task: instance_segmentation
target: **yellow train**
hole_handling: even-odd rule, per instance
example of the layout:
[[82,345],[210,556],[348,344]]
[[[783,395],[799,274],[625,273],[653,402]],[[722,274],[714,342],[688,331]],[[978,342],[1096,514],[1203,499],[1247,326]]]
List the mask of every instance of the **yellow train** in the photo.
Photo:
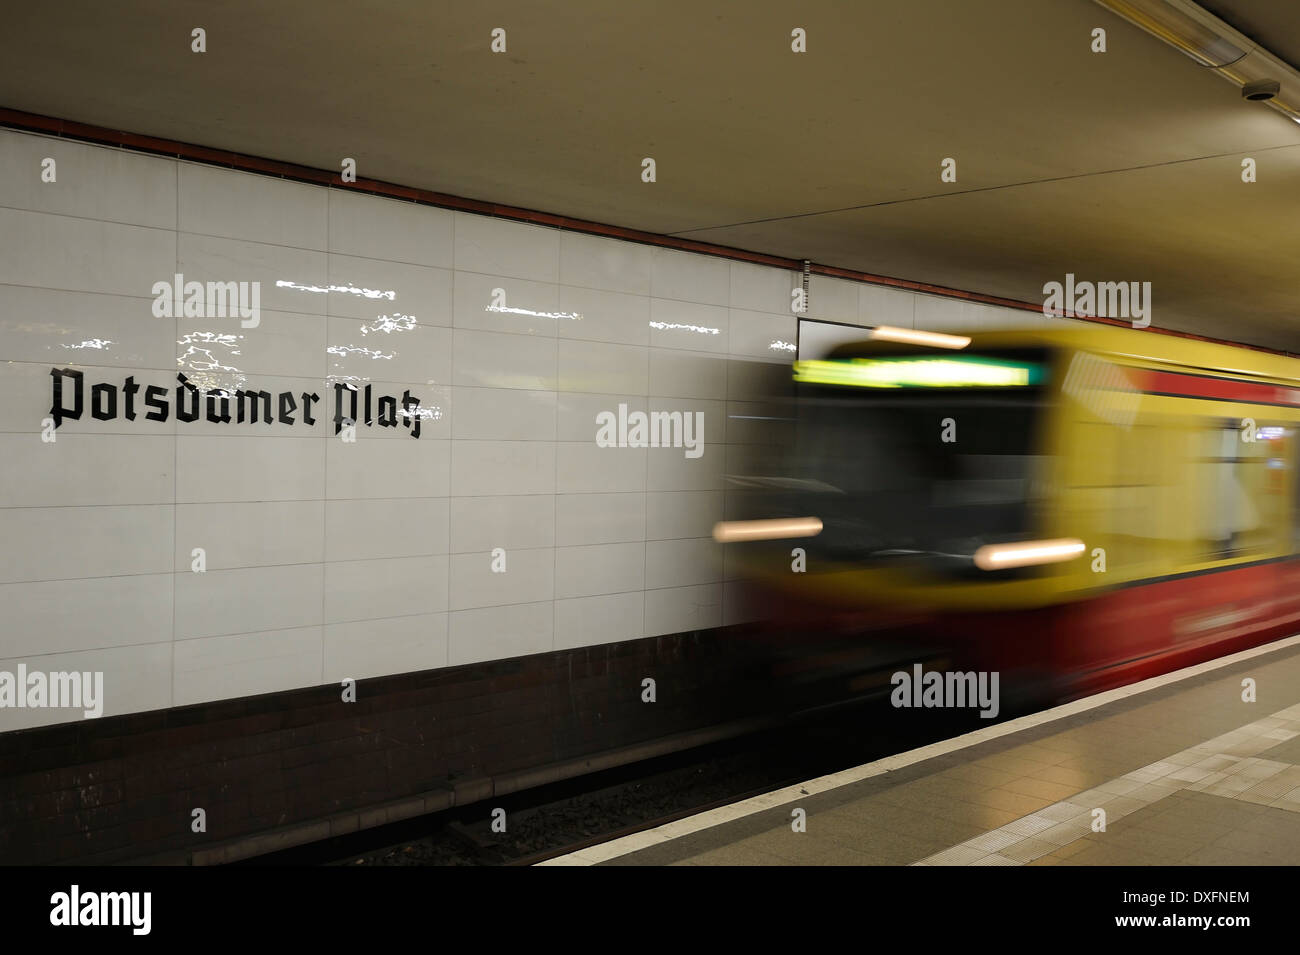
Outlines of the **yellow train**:
[[991,332],[962,336],[875,335],[834,349],[824,358],[796,362],[793,429],[780,480],[750,498],[744,520],[720,525],[717,533],[767,594],[765,612],[776,619],[852,613],[913,619],[978,664],[1047,673],[1068,694],[1124,682],[1290,633],[1300,615],[1300,565],[1297,561],[1297,426],[1300,422],[1300,359],[1151,332],[1101,326]]

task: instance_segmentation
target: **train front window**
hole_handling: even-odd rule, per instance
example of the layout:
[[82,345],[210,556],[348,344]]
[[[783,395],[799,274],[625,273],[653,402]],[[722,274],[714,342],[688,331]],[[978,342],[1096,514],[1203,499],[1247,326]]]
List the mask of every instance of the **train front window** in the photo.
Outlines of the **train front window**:
[[[982,545],[1033,538],[1035,503],[1040,493],[1042,460],[1039,434],[1045,399],[1041,381],[1010,386],[934,387],[923,379],[918,385],[880,388],[815,384],[800,391],[796,447],[792,451],[793,471],[800,480],[793,505],[823,519],[823,531],[810,545],[840,560],[868,561],[919,560],[937,568],[969,569],[972,553]],[[941,374],[963,376],[968,371],[958,368]]]

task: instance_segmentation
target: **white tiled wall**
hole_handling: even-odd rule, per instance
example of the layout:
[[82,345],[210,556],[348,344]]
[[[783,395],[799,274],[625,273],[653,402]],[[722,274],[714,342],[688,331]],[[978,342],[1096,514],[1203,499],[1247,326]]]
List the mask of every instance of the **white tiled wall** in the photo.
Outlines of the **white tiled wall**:
[[[726,477],[757,433],[751,421],[765,390],[763,361],[779,378],[792,356],[772,345],[796,340],[790,293],[799,276],[782,270],[461,213],[22,133],[0,133],[0,670],[104,670],[108,715],[716,626],[736,613],[711,527],[724,516]],[[1024,318],[1020,313],[813,276],[809,318],[933,328]],[[169,420],[66,421],[52,444],[40,440],[54,366],[83,369],[89,380],[169,387]],[[175,421],[176,371],[199,383],[320,394],[316,427]],[[151,286],[179,271],[189,280],[261,281],[261,324],[243,329],[237,319],[159,319],[151,315]],[[688,460],[681,449],[600,449],[594,417],[622,403],[632,410],[703,412],[705,454]],[[370,383],[383,395],[410,390],[429,412],[417,441],[404,429],[360,428],[352,445],[332,434],[334,380]],[[79,711],[3,708],[0,731],[78,718]],[[56,159],[58,182],[40,182],[41,160]],[[505,549],[506,573],[492,573],[492,549]],[[206,573],[191,571],[195,548],[205,551]],[[511,311],[489,310],[497,288]]]

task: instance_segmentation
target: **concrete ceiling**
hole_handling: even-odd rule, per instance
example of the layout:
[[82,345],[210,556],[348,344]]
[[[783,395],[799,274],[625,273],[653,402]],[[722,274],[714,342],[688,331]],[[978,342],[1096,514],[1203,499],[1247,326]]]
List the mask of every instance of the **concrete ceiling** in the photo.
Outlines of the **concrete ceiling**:
[[[399,0],[330,5],[313,0],[221,4],[196,0],[74,1],[11,6],[0,41],[0,106],[334,170],[345,156],[355,157],[362,177],[1039,303],[1043,284],[1073,272],[1079,279],[1152,281],[1153,325],[1300,352],[1300,126],[1261,105],[1246,103],[1232,86],[1089,0],[905,0],[610,3],[606,0],[451,3]],[[1295,40],[1295,6],[1275,0],[1219,0],[1206,5],[1281,56]],[[507,29],[508,53],[489,52],[492,28]],[[208,53],[190,53],[190,30],[207,30]],[[807,30],[808,53],[790,52],[792,28]],[[1090,53],[1090,32],[1108,30],[1108,52]],[[1258,162],[1258,183],[1241,183],[1241,159]],[[957,183],[939,181],[944,157],[957,159]],[[658,182],[641,182],[641,159],[656,159]]]

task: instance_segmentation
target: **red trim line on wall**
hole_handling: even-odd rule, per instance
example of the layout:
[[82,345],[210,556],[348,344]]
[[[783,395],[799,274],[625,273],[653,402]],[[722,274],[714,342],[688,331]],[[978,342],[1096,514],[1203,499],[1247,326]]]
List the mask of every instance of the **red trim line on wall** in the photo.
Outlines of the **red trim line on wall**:
[[[340,173],[117,130],[0,107],[0,127],[42,132],[69,139],[116,146],[144,152],[414,202],[432,206],[493,216],[568,230],[801,272],[803,261],[793,259],[473,199],[369,179],[344,183]],[[1011,299],[815,263],[809,268],[813,274],[1020,310],[1041,313],[1043,306]],[[1161,328],[1147,328],[1148,332],[1288,356],[1288,352]],[[1130,324],[1112,319],[1080,316],[1082,320],[1122,327]]]

